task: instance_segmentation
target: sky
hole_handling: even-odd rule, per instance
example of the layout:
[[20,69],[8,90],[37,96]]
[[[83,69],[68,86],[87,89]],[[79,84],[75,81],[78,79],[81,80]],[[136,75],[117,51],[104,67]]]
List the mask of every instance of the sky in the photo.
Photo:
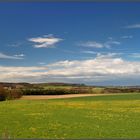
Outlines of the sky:
[[1,2],[0,5],[0,82],[29,82],[33,83],[42,82],[55,82],[78,83],[83,83],[89,85],[140,85],[140,3],[136,2],[41,2],[8,2]]

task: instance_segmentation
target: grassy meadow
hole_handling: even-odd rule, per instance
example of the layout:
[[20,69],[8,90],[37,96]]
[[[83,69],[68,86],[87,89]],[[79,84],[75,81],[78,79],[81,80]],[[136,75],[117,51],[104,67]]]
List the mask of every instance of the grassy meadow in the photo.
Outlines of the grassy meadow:
[[114,95],[89,97],[83,97],[67,99],[62,99],[40,100],[11,100],[0,102],[0,137],[2,138],[6,137],[15,138],[140,138],[140,94],[133,93],[133,94]]

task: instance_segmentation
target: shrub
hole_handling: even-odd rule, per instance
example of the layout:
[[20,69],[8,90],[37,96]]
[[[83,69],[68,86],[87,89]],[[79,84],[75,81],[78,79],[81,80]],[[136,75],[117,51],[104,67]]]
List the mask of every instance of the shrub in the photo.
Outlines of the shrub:
[[6,97],[5,93],[0,93],[0,101],[5,101],[7,97]]
[[5,89],[1,86],[0,89],[0,101],[5,101],[7,97],[7,93]]
[[7,99],[10,100],[16,99],[21,97],[22,95],[22,94],[21,90],[11,89],[13,90],[9,90],[9,92],[7,94]]
[[22,96],[22,92],[20,90],[12,89],[11,90],[5,89],[1,86],[0,87],[0,101],[10,100],[20,98]]

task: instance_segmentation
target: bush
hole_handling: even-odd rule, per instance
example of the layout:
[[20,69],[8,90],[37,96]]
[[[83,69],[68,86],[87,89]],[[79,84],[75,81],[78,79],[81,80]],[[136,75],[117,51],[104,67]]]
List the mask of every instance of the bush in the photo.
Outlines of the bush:
[[22,96],[22,92],[20,90],[12,89],[13,90],[9,90],[9,92],[7,94],[7,99],[10,100],[16,99],[21,97]]
[[5,93],[0,93],[0,101],[5,101],[7,97],[6,97]]
[[0,88],[0,101],[11,100],[19,98],[22,96],[22,92],[20,90],[12,89],[13,90],[4,89],[1,85]]
[[7,93],[5,89],[2,87],[0,87],[0,101],[5,101],[7,97]]

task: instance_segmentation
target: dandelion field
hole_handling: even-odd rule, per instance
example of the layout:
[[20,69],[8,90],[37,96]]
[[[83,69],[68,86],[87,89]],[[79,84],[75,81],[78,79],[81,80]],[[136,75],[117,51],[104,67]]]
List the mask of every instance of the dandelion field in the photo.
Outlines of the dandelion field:
[[125,94],[123,95],[113,95],[105,96],[87,97],[83,97],[67,99],[62,99],[40,100],[12,100],[8,101],[0,102],[0,138],[6,137],[13,138],[140,138],[140,94]]

